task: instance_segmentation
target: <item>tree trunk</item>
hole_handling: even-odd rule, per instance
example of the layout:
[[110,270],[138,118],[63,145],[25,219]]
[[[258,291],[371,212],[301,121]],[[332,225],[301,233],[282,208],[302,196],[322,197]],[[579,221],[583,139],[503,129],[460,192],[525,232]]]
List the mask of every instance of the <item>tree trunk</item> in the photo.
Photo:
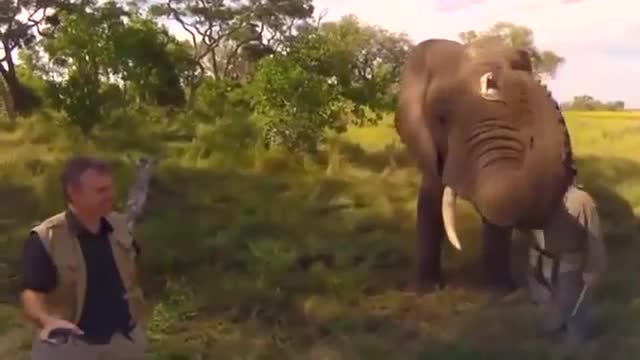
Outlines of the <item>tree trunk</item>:
[[0,111],[2,115],[6,115],[12,126],[15,122],[15,106],[14,102],[11,89],[6,81],[3,77],[0,81],[0,101],[2,102],[0,105]]
[[0,72],[8,90],[9,100],[10,106],[6,109],[10,109],[12,118],[17,114],[23,113],[29,109],[32,104],[32,102],[29,94],[20,83],[15,72],[6,69],[0,63]]

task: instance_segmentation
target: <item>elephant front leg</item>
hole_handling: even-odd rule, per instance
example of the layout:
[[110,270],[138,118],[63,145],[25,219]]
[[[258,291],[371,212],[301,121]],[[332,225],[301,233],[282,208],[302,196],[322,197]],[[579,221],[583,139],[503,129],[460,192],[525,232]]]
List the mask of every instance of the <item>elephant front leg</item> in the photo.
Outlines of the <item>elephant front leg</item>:
[[417,209],[416,228],[417,232],[416,247],[416,267],[411,284],[413,290],[419,293],[429,292],[445,286],[442,273],[441,260],[441,251],[444,234],[444,227],[441,213],[442,193],[442,188],[439,186],[428,186],[423,184],[420,191],[417,203]]
[[512,228],[508,227],[500,227],[490,223],[483,219],[482,244],[482,255],[486,281],[490,287],[501,292],[509,292],[514,291],[517,287],[516,283],[513,278],[510,265]]

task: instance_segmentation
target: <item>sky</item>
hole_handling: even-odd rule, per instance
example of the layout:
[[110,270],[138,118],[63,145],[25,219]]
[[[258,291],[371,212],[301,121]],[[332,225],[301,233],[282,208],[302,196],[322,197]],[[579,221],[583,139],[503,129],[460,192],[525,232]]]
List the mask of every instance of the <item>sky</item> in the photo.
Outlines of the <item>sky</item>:
[[397,32],[405,32],[416,42],[432,38],[442,38],[458,40],[458,33],[468,30],[485,30],[498,21],[506,21],[526,26],[533,30],[536,45],[543,50],[552,50],[567,60],[558,70],[555,78],[546,82],[557,101],[570,101],[574,96],[587,94],[603,101],[623,100],[627,108],[640,108],[640,91],[634,88],[640,81],[640,1],[636,0],[314,0],[318,15],[324,8],[329,12],[323,19],[327,21],[336,20],[347,14],[355,14],[361,21]]

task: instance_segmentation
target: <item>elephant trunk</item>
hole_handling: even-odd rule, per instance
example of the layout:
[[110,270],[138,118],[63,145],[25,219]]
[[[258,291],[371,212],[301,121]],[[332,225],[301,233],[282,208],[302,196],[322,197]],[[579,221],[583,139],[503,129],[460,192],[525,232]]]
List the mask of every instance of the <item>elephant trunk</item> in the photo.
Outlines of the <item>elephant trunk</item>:
[[534,198],[537,194],[531,190],[535,187],[522,171],[498,171],[488,176],[484,176],[477,181],[473,194],[473,204],[480,215],[491,223],[500,226],[513,226],[520,222],[523,217],[530,213],[534,208]]
[[[518,191],[526,187],[526,183],[516,183],[514,179],[517,175],[512,175],[505,178],[492,180],[494,182],[487,185],[479,186],[470,200],[475,207],[480,216],[492,223],[499,226],[512,226],[519,222],[524,208],[525,210],[530,200],[524,195],[526,191]],[[453,188],[449,186],[445,186],[442,197],[442,206],[441,210],[445,232],[448,240],[456,249],[461,250],[461,243],[457,233],[456,216],[457,218],[457,200],[459,196]]]

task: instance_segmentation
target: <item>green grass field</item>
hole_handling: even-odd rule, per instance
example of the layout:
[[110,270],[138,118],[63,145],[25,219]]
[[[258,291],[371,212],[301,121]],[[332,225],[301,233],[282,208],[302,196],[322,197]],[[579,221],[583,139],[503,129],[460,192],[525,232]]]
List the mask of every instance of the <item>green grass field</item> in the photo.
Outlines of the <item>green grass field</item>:
[[[445,291],[419,298],[402,290],[412,263],[416,192],[419,179],[388,121],[376,127],[353,129],[331,143],[331,150],[313,160],[303,159],[289,160],[257,150],[243,156],[234,151],[216,152],[216,138],[203,130],[200,137],[193,142],[163,141],[151,132],[143,142],[133,129],[125,138],[107,134],[95,142],[102,145],[78,145],[73,136],[59,134],[50,126],[29,122],[14,131],[0,131],[0,257],[0,333],[13,334],[24,324],[16,303],[15,276],[19,249],[30,224],[62,208],[57,176],[61,160],[72,151],[92,149],[117,160],[117,184],[122,200],[132,177],[132,165],[126,161],[125,152],[153,152],[161,157],[145,217],[136,232],[143,247],[142,269],[153,315],[146,328],[151,343],[149,359],[457,359],[553,359],[557,349],[536,337],[534,311],[522,291],[506,298],[495,298],[471,285],[478,268],[478,219],[466,206],[463,217],[460,231],[465,243],[462,253],[445,250],[447,274],[455,284]],[[633,359],[640,356],[639,252],[640,178],[640,113],[566,113],[579,163],[580,179],[599,202],[611,255],[611,269],[600,292],[598,313],[606,333],[585,349],[586,359]],[[27,357],[29,337],[21,332],[17,343],[14,337],[0,339],[0,352],[20,342],[20,356]]]

